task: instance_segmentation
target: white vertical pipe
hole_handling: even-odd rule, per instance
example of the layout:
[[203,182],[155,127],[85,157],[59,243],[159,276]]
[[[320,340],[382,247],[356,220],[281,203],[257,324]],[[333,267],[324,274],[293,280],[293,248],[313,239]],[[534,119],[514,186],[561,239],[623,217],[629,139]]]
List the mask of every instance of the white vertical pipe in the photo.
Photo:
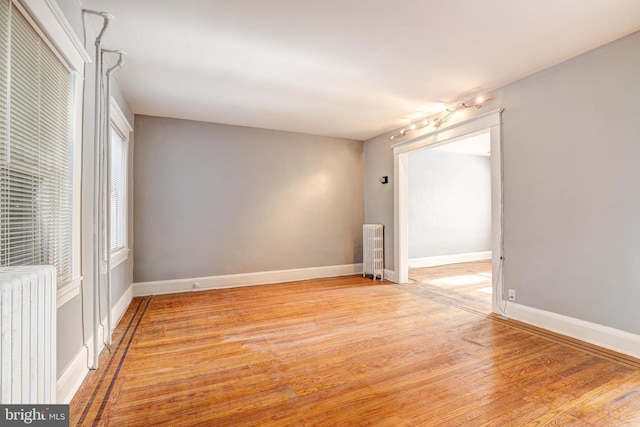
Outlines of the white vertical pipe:
[[[101,80],[100,44],[106,25],[104,25],[103,30],[95,41],[96,56],[95,67],[96,68],[95,77],[94,140],[94,180],[93,213],[93,243],[94,247],[93,254],[93,287],[94,291],[93,298],[93,358],[92,369],[98,369],[99,351],[99,345],[98,338],[100,318],[99,296],[100,288],[99,284],[100,280],[99,235],[99,190],[100,148],[100,128],[101,104],[100,100],[101,92],[100,88]],[[108,22],[105,18],[105,23]]]
[[99,254],[100,250],[99,231],[99,206],[100,178],[101,128],[100,124],[101,114],[101,71],[102,67],[101,58],[101,43],[104,35],[110,22],[113,18],[112,15],[106,13],[87,10],[83,10],[84,13],[98,15],[103,17],[103,25],[101,30],[95,40],[95,74],[94,137],[94,187],[93,210],[93,237],[94,241],[93,250],[93,287],[94,291],[93,298],[93,360],[92,369],[98,369],[99,351],[99,345],[98,338],[100,318],[99,296],[100,288],[100,259]]
[[115,51],[103,50],[103,52],[114,53],[118,54],[119,58],[117,63],[106,71],[106,90],[104,103],[105,113],[105,126],[104,124],[106,146],[104,150],[106,162],[105,163],[105,169],[103,214],[106,222],[105,233],[105,239],[106,257],[105,262],[107,271],[105,275],[106,287],[107,309],[107,345],[112,345],[112,321],[111,308],[112,302],[111,287],[111,220],[110,216],[111,210],[111,165],[112,161],[111,157],[112,147],[110,104],[111,94],[111,77],[114,72],[121,68],[124,63],[124,59],[125,53],[121,51]]

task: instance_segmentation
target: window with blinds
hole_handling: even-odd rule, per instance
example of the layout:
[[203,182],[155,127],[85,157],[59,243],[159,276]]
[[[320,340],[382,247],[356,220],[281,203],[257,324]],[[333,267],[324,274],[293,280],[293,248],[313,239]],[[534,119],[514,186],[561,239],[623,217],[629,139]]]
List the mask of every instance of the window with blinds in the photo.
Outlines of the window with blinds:
[[110,215],[111,227],[111,252],[113,253],[126,249],[126,231],[127,226],[126,221],[126,181],[127,165],[126,159],[127,147],[126,141],[116,130],[112,128],[111,161],[111,211]]
[[1,266],[46,264],[55,266],[58,273],[58,284],[62,285],[71,280],[72,273],[73,189],[73,149],[71,135],[71,95],[72,75],[18,9],[8,0],[0,0],[0,262]]

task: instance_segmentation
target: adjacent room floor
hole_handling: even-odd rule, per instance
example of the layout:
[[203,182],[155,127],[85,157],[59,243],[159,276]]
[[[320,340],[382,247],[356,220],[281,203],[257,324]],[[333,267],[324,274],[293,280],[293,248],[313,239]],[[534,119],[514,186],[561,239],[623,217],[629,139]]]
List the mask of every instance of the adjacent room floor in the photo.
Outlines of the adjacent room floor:
[[282,284],[135,298],[118,327],[112,354],[102,354],[100,370],[90,373],[71,404],[71,425],[132,426],[372,426],[411,426],[640,425],[640,362],[515,322],[502,320],[479,309],[489,302],[467,303],[476,299],[420,283],[401,285],[352,276]]
[[492,267],[491,260],[471,262],[424,268],[409,269],[410,288],[414,290],[427,290],[436,295],[447,298],[452,303],[487,314],[491,313],[492,289]]

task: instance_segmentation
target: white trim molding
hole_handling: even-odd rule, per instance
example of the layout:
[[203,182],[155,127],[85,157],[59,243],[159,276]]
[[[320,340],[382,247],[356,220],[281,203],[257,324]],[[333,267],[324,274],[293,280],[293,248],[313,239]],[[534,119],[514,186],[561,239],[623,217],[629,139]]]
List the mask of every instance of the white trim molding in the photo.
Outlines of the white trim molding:
[[640,359],[640,335],[634,334],[609,327],[570,317],[510,302],[506,306],[506,316],[513,319],[557,333],[608,349]]
[[120,264],[128,259],[129,252],[129,248],[123,248],[112,253],[111,256],[111,260],[110,264],[111,270],[112,270]]
[[57,290],[57,308],[59,308],[66,303],[80,294],[83,277],[79,277],[62,287]]
[[421,268],[445,265],[468,262],[490,260],[492,259],[492,251],[484,251],[482,252],[478,252],[457,254],[438,256],[415,258],[411,258],[408,260],[409,268]]
[[[129,133],[133,132],[133,128],[119,106],[117,102],[113,96],[110,99],[111,119],[116,128],[122,133]],[[128,141],[128,135],[126,135]]]
[[58,52],[62,55],[69,66],[73,69],[79,72],[83,72],[84,64],[91,62],[91,58],[80,41],[58,5],[54,0],[21,0],[21,4],[25,6],[31,16],[39,23],[41,28],[51,42],[58,48]]
[[399,283],[398,280],[396,272],[392,270],[386,269],[384,271],[384,275],[385,279],[391,281],[395,283]]
[[461,117],[461,120],[423,134],[419,134],[411,138],[401,142],[396,143],[391,146],[395,155],[407,153],[429,146],[437,146],[443,143],[482,131],[494,126],[501,124],[501,109],[497,109],[471,117]]
[[142,296],[206,290],[220,289],[279,283],[302,280],[362,274],[362,264],[348,264],[342,265],[271,271],[202,277],[134,283],[133,290],[134,296]]
[[[57,379],[56,392],[57,404],[69,404],[77,391],[80,387],[86,376],[89,372],[87,355],[89,350],[85,347],[82,347],[69,364]],[[91,343],[94,340],[90,339]]]
[[[93,357],[93,337],[89,337],[85,345],[75,356],[69,364],[58,377],[57,382],[57,403],[64,404],[69,404],[89,372],[89,362]],[[116,320],[113,327],[115,328],[122,318],[133,298],[133,284],[123,293],[112,309],[112,318]],[[104,342],[105,332],[101,326],[99,332],[100,352],[104,347]],[[106,316],[103,320],[103,324],[106,324]]]
[[[491,149],[491,183],[492,265],[493,271],[501,271],[500,267],[502,258],[503,216],[502,205],[503,201],[502,186],[502,132],[501,128],[502,114],[503,109],[497,109],[473,117],[463,116],[446,126],[434,131],[429,131],[393,145],[394,163],[394,265],[395,272],[394,283],[408,283],[408,170],[409,166],[408,157],[411,152],[419,149],[434,148],[464,137],[471,136],[489,130]],[[504,285],[503,276],[499,275],[492,285],[494,298],[493,311],[499,314],[499,308],[496,301],[503,301],[502,292]]]
[[133,285],[130,285],[112,308],[112,319],[114,319],[114,330],[121,320],[130,304],[133,298]]

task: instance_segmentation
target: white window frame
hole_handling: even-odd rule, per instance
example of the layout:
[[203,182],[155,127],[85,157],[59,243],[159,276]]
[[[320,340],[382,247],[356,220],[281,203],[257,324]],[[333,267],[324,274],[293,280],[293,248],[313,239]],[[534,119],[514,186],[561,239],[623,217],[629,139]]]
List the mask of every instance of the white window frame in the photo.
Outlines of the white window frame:
[[[128,259],[129,251],[129,238],[128,234],[129,226],[129,170],[130,135],[133,130],[131,125],[113,97],[110,98],[110,107],[111,121],[109,131],[113,130],[117,132],[124,142],[125,172],[124,189],[125,187],[125,202],[124,229],[125,233],[124,240],[124,247],[111,252],[111,259],[110,264],[112,270],[120,264]],[[111,217],[109,211],[109,221]],[[115,226],[111,223],[111,227]]]
[[83,89],[85,63],[92,62],[90,57],[57,4],[55,0],[13,0],[13,4],[22,11],[25,16],[41,37],[52,49],[69,69],[72,75],[71,131],[70,135],[72,139],[74,160],[73,167],[73,221],[72,254],[72,279],[67,285],[58,289],[57,306],[59,307],[79,294],[82,281],[81,268],[81,195],[82,149]]

